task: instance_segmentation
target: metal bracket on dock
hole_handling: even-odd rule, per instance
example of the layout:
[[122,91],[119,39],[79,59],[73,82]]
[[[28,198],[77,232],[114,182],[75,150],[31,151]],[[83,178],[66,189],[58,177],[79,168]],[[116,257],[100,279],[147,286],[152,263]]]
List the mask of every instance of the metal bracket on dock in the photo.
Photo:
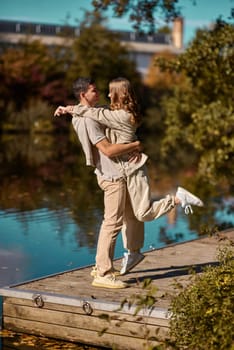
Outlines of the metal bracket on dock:
[[32,299],[33,298],[34,305],[39,308],[42,308],[44,305],[44,301],[41,295],[39,294],[35,294],[37,295],[33,295]]
[[90,304],[89,302],[85,301],[83,303],[82,309],[83,307],[83,311],[88,315],[91,315],[93,313],[93,309]]

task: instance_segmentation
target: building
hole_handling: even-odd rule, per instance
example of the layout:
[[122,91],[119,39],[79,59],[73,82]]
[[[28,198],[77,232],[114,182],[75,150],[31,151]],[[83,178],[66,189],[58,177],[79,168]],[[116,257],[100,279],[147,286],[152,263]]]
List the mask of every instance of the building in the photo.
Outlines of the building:
[[[179,17],[174,21],[171,35],[163,33],[157,33],[150,35],[127,31],[117,31],[120,35],[122,44],[128,48],[130,58],[134,60],[136,63],[138,71],[144,76],[146,73],[152,58],[155,54],[164,51],[168,51],[177,54],[181,53],[183,50],[183,18]],[[28,35],[31,40],[39,39],[47,45],[69,45],[75,37],[80,36],[80,27],[49,24],[22,22],[0,20],[0,45],[16,45],[19,41],[24,39]],[[69,36],[71,40],[64,40],[64,35],[66,32]]]

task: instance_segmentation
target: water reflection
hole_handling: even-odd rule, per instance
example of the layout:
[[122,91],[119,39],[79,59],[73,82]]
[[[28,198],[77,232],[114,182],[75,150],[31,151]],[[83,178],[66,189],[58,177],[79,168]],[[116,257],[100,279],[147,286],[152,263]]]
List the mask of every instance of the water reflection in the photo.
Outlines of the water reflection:
[[28,165],[33,166],[38,166],[45,163],[54,157],[56,150],[52,145],[55,139],[49,134],[13,134],[3,134],[1,142],[5,152],[1,156],[4,161],[11,163],[17,161],[24,160]]
[[[43,136],[36,136],[36,141],[32,136],[18,135],[3,137],[1,144],[1,165],[0,197],[1,209],[6,210],[17,210],[18,217],[24,220],[24,215],[30,215],[30,211],[41,208],[47,208],[57,211],[67,208],[75,220],[77,220],[81,230],[86,231],[94,231],[96,227],[97,218],[100,213],[93,210],[92,217],[87,213],[91,207],[100,208],[100,199],[101,195],[96,185],[92,170],[84,166],[84,162],[83,155],[79,147],[74,147],[64,136],[54,137],[50,135],[46,135],[46,142]],[[64,216],[60,216],[58,212],[58,218],[61,217],[61,226],[64,222]],[[76,209],[79,208],[79,215]]]
[[13,282],[17,280],[21,280],[24,278],[23,267],[27,265],[27,260],[24,254],[21,250],[20,248],[10,249],[1,249],[0,247],[0,286],[5,285],[9,285]]

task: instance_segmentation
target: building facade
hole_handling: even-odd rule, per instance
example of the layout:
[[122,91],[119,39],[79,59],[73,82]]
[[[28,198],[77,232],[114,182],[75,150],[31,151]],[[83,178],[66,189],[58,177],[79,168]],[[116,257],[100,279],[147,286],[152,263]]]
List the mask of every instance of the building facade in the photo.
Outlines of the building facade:
[[[144,76],[147,71],[152,58],[157,53],[167,51],[177,54],[181,53],[183,50],[183,18],[177,18],[173,23],[172,31],[171,35],[163,33],[157,33],[150,35],[127,31],[116,31],[120,36],[122,44],[127,47],[130,58],[135,61],[138,71]],[[70,45],[74,39],[80,35],[80,29],[76,26],[68,26],[51,24],[33,23],[17,21],[10,21],[0,20],[0,45],[17,45],[18,42],[28,36],[32,40],[40,39],[45,44],[50,46],[59,45]],[[64,39],[66,34],[66,41]]]

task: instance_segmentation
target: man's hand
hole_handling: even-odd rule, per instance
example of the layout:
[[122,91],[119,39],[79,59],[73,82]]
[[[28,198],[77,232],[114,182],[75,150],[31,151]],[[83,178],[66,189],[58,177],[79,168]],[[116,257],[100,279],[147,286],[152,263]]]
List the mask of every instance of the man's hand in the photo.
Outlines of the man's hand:
[[136,147],[135,146],[135,150],[130,153],[129,156],[129,162],[133,162],[135,163],[139,162],[141,158],[142,146],[140,142],[141,141],[135,141],[134,143]]
[[128,161],[131,162],[132,162],[136,163],[140,161],[142,155],[141,152],[135,151],[133,153],[132,151],[129,155]]
[[55,110],[54,115],[55,116],[60,116],[66,114],[71,114],[73,111],[73,106],[71,106],[67,105],[69,106],[64,107],[66,106],[60,106]]

